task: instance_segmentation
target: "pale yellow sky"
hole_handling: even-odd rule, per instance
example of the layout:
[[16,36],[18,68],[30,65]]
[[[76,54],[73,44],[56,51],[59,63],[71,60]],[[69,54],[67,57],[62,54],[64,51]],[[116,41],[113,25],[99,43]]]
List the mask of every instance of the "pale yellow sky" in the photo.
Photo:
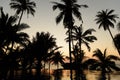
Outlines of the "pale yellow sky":
[[[37,5],[36,12],[34,17],[30,15],[27,18],[26,14],[23,16],[22,21],[23,22],[28,24],[32,27],[24,31],[26,32],[30,35],[31,39],[35,34],[37,32],[42,32],[40,31],[48,32],[52,33],[50,34],[57,38],[57,42],[58,46],[63,46],[62,51],[63,52],[66,54],[68,54],[68,43],[65,42],[66,35],[65,34],[66,30],[64,28],[62,24],[62,21],[60,24],[56,25],[55,21],[55,17],[58,15],[59,11],[53,11],[52,9],[52,5],[54,5],[49,2],[54,1],[60,2],[60,0],[32,0],[30,1],[35,1]],[[92,51],[88,54],[86,55],[90,55],[94,52],[91,52],[95,50],[98,48],[102,50],[103,51],[106,47],[108,51],[108,53],[110,52],[114,54],[118,55],[115,49],[111,38],[108,32],[109,31],[104,31],[102,28],[98,30],[98,24],[97,26],[94,20],[97,13],[99,11],[107,9],[113,9],[115,10],[115,14],[118,14],[120,17],[120,8],[119,3],[120,5],[120,0],[78,0],[78,4],[86,4],[90,7],[86,9],[83,9],[85,8],[80,9],[81,14],[82,12],[82,17],[84,21],[83,28],[84,26],[84,30],[89,29],[87,28],[92,28],[96,29],[97,32],[92,34],[98,38],[98,40],[94,43],[90,44]],[[9,4],[10,0],[0,0],[0,6],[3,6],[4,11],[12,15],[16,14],[15,13],[15,11],[11,9],[10,8]],[[113,34],[114,35],[118,33],[119,33],[116,29],[111,29]],[[81,47],[84,49],[86,49],[86,47]],[[78,20],[76,23],[79,24]],[[116,21],[120,21],[119,19]]]

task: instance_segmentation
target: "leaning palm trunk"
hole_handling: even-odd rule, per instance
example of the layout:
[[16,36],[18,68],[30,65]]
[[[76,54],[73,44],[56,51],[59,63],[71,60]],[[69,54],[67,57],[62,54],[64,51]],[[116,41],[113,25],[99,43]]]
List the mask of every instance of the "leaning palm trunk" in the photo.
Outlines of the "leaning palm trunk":
[[115,46],[120,56],[120,51],[117,46],[117,44],[116,44],[113,36],[110,29],[109,27],[108,30],[110,34]]

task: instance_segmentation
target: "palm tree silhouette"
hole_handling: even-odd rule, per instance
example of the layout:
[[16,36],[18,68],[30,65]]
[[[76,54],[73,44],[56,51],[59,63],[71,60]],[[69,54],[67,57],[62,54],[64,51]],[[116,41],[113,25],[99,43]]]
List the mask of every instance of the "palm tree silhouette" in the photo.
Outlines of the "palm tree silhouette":
[[27,12],[27,14],[32,14],[34,16],[35,11],[34,7],[35,9],[36,5],[34,1],[26,0],[11,0],[10,7],[16,10],[16,15],[21,14],[19,19],[18,24],[20,24],[22,17],[24,12]]
[[13,16],[9,16],[9,15],[4,13],[2,9],[1,10],[0,25],[0,33],[3,37],[0,38],[3,40],[3,44],[2,44],[4,51],[5,49],[5,53],[8,57],[8,60],[10,72],[10,78],[13,78],[13,76],[15,65],[14,67],[16,60],[15,62],[16,58],[16,54],[13,53],[17,53],[16,51],[20,46],[21,48],[24,47],[26,42],[28,42],[28,39],[29,37],[27,33],[21,32],[21,30],[23,30],[29,27],[28,25],[23,23],[24,24],[17,25],[15,24],[17,20],[17,18]]
[[[71,36],[72,40],[77,42],[76,45],[78,45],[80,48],[81,50],[81,45],[82,43],[85,44],[89,51],[90,51],[90,48],[89,43],[93,42],[98,39],[96,37],[92,35],[92,32],[95,32],[95,30],[91,28],[92,29],[88,29],[85,31],[83,31],[83,28],[81,24],[79,27],[75,26],[74,27],[72,31],[72,32]],[[67,40],[68,42],[68,38],[66,38]]]
[[33,37],[32,44],[32,49],[33,51],[31,52],[34,52],[34,55],[37,59],[38,60],[37,65],[37,73],[39,76],[40,72],[39,74],[41,67],[41,62],[44,58],[51,50],[52,48],[56,47],[56,41],[55,43],[56,38],[54,38],[52,34],[51,36],[49,32],[45,33],[46,32],[40,32],[42,33],[37,32],[35,37]]
[[53,60],[55,59],[52,59],[56,57],[55,56],[56,51],[58,52],[60,51],[57,51],[59,48],[62,48],[60,47],[55,46],[55,48],[51,49],[49,53],[45,56],[47,63],[48,61],[49,67],[48,65],[49,71],[49,79],[50,77],[50,73],[51,65],[50,65],[52,61],[55,62]]
[[81,15],[80,11],[79,13],[79,8],[83,7],[87,8],[89,6],[85,5],[81,5],[77,4],[77,0],[68,0],[70,1],[66,0],[62,0],[60,1],[64,3],[52,2],[54,5],[53,6],[53,10],[59,9],[60,11],[59,15],[56,17],[56,22],[57,24],[61,22],[63,18],[63,22],[64,28],[67,28],[69,33],[69,49],[70,63],[72,63],[71,54],[71,31],[73,27],[73,24],[75,20],[74,21],[73,15],[80,20],[82,20]]
[[51,62],[56,65],[57,65],[57,69],[59,69],[59,63],[61,63],[62,64],[64,59],[62,53],[60,51],[56,51],[58,52],[55,52],[51,58]]
[[[113,41],[115,44],[114,38],[111,32],[110,27],[114,28],[114,23],[116,23],[116,18],[117,18],[119,17],[115,14],[113,14],[114,10],[110,10],[106,9],[104,12],[104,10],[97,12],[99,13],[95,16],[98,17],[94,20],[96,20],[96,24],[99,24],[99,28],[103,27],[103,28],[105,31],[108,30]],[[120,52],[117,47],[116,47],[119,54],[120,54]]]
[[97,68],[99,66],[101,69],[103,73],[110,72],[112,71],[112,69],[116,70],[120,70],[120,68],[116,66],[115,62],[113,61],[116,60],[120,60],[119,57],[113,55],[109,55],[107,56],[106,50],[108,49],[105,49],[103,53],[102,53],[100,49],[96,49],[98,50],[95,50],[93,56],[97,57],[99,61],[97,63],[92,66],[95,68]]
[[[81,55],[82,53],[81,45],[84,44],[86,45],[89,51],[90,51],[90,48],[89,43],[93,42],[98,39],[96,37],[92,35],[93,34],[91,33],[96,31],[93,29],[88,29],[85,31],[83,31],[83,28],[81,24],[78,28],[78,26],[74,26],[74,28],[72,30],[71,38],[73,41],[77,41],[76,42],[75,48],[73,45],[73,55],[74,55],[76,59],[74,60],[76,60],[76,64],[79,64],[77,63],[81,61],[78,61],[78,57],[81,51]],[[67,43],[69,40],[69,38],[66,38]],[[73,44],[74,44],[74,43],[73,42]]]
[[1,37],[0,42],[0,47],[4,47],[5,43],[4,43],[6,39],[5,38],[5,34],[6,26],[6,22],[7,20],[5,19],[8,19],[8,14],[5,15],[3,11],[3,10],[2,6],[0,9],[0,14],[1,12],[0,17],[0,39]]
[[73,63],[74,69],[78,70],[82,70],[81,71],[86,68],[87,68],[88,65],[91,64],[91,63],[87,61],[87,58],[89,57],[85,56],[85,52],[82,50],[80,50],[78,45],[75,45],[74,51],[72,52],[74,56],[74,60]]
[[0,38],[4,40],[3,43],[4,41],[4,47],[6,45],[7,46],[11,45],[11,49],[13,49],[13,46],[15,49],[14,44],[20,43],[18,44],[25,45],[25,42],[28,41],[29,41],[29,37],[27,33],[21,32],[23,30],[30,27],[28,26],[30,25],[28,25],[24,23],[23,23],[19,25],[17,25],[15,24],[17,20],[17,18],[13,16],[9,16],[8,14],[4,14],[3,10],[1,10],[1,12],[0,25],[1,25],[0,28],[1,33],[4,37],[5,38]]

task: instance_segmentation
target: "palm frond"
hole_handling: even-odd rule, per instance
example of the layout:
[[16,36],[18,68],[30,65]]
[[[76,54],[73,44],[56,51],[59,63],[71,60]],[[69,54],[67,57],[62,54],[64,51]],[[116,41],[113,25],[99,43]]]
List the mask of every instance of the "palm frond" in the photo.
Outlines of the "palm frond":
[[84,39],[89,42],[93,42],[98,39],[94,36],[85,36]]
[[88,5],[84,5],[74,4],[75,7],[84,8],[88,8]]
[[31,27],[27,24],[23,23],[22,23],[21,24],[16,27],[18,27],[18,31],[19,31],[26,29]]
[[102,64],[99,62],[95,62],[97,63],[92,64],[90,67],[91,70],[96,70],[99,66],[100,68]]
[[83,65],[88,66],[88,65],[92,65],[98,62],[96,59],[90,59],[86,60],[83,64]]
[[93,57],[96,56],[100,61],[104,61],[103,53],[102,53],[100,49],[98,49],[94,51]]
[[108,11],[106,11],[108,15],[112,14],[115,10],[110,10],[109,13],[107,8],[106,10]]
[[107,51],[106,53],[107,49],[105,49],[103,54],[104,60],[106,57],[106,55]]
[[83,34],[83,36],[90,35],[88,34],[92,34],[92,32],[96,32],[96,30],[94,29],[90,29],[86,30]]
[[75,8],[74,6],[73,10],[73,14],[80,20],[82,20],[81,14],[76,6]]
[[56,10],[57,8],[61,11],[64,10],[65,6],[66,5],[56,2],[50,2],[54,4],[52,8],[54,9],[52,10]]
[[58,16],[56,18],[56,22],[57,24],[61,22],[60,21],[63,19],[64,13],[65,12],[60,12]]
[[109,55],[109,57],[108,55],[106,59],[109,60],[113,60],[111,59],[116,60],[120,60],[120,58],[117,56],[113,55]]
[[85,44],[85,45],[87,48],[89,52],[91,49],[88,42],[87,42],[83,40],[82,39],[82,43]]
[[109,66],[113,69],[117,71],[120,71],[120,68],[115,64],[116,63],[111,61],[109,64]]
[[53,11],[57,9],[57,5],[55,5],[51,8],[53,8]]

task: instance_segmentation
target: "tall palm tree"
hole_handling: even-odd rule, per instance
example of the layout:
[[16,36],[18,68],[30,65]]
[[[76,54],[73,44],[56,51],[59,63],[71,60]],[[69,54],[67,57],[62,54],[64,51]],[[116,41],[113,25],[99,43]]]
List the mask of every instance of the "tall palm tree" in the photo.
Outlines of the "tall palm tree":
[[[73,41],[76,41],[76,43],[75,47],[72,48],[74,48],[73,51],[73,55],[74,55],[76,59],[74,60],[76,60],[76,64],[78,64],[78,57],[81,51],[81,55],[82,53],[81,45],[84,44],[86,45],[89,51],[90,51],[91,47],[90,49],[89,43],[93,42],[98,39],[96,37],[92,35],[93,34],[91,33],[96,31],[93,29],[88,29],[85,31],[84,32],[81,24],[79,27],[75,26],[74,27],[72,31],[71,38]],[[69,40],[69,38],[66,38],[67,43]]]
[[[99,28],[103,27],[103,28],[105,31],[108,30],[113,41],[115,44],[114,38],[110,29],[111,28],[109,27],[114,28],[114,23],[116,23],[116,18],[117,18],[119,17],[115,14],[113,14],[114,10],[110,10],[106,9],[104,12],[104,10],[97,12],[99,13],[95,16],[98,17],[94,20],[96,20],[96,24],[99,24]],[[116,47],[119,54],[120,54],[120,52],[117,47]]]
[[113,55],[109,55],[107,56],[106,50],[108,49],[103,50],[105,51],[103,52],[102,53],[100,49],[96,49],[98,50],[95,50],[93,56],[97,57],[99,61],[97,62],[99,63],[94,64],[93,67],[95,68],[96,66],[96,69],[99,65],[101,69],[103,72],[108,72],[112,71],[112,69],[116,70],[120,70],[120,68],[116,66],[116,65],[114,61],[115,60],[120,60],[119,57]]
[[74,21],[73,15],[80,20],[82,20],[81,15],[80,11],[79,13],[79,8],[83,7],[87,8],[89,6],[85,5],[81,5],[77,4],[77,0],[62,0],[60,1],[64,3],[52,2],[54,5],[53,6],[53,10],[59,9],[60,11],[59,15],[56,17],[56,22],[57,24],[61,22],[63,18],[63,22],[64,28],[67,28],[69,33],[69,49],[70,63],[72,62],[71,57],[71,31],[73,27],[73,24],[75,20]]
[[16,15],[21,14],[18,22],[19,25],[22,18],[24,12],[27,12],[27,14],[32,14],[34,16],[35,11],[34,7],[35,9],[36,5],[34,1],[26,0],[11,0],[10,7],[11,5],[11,8],[16,10]]

